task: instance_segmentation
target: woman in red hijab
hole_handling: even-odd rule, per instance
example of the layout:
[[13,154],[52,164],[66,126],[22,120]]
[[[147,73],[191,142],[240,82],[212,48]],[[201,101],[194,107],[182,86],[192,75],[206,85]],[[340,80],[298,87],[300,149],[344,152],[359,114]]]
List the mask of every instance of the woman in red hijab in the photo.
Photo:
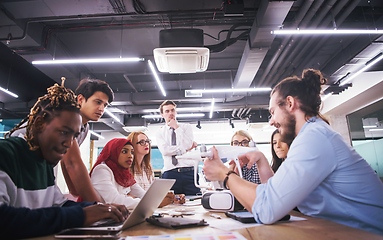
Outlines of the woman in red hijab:
[[138,203],[145,193],[145,192],[136,182],[129,169],[133,161],[133,146],[129,140],[121,138],[116,138],[109,141],[105,146],[98,157],[90,173],[91,182],[98,193],[102,201],[106,203],[124,204],[129,210],[135,208]]
[[[136,182],[129,169],[133,163],[134,150],[130,140],[119,138],[111,140],[105,145],[91,171],[90,174],[91,181],[95,189],[104,203],[112,203],[124,205],[129,209],[135,208],[145,192]],[[165,198],[160,205],[160,207],[174,202],[174,193],[169,193]]]

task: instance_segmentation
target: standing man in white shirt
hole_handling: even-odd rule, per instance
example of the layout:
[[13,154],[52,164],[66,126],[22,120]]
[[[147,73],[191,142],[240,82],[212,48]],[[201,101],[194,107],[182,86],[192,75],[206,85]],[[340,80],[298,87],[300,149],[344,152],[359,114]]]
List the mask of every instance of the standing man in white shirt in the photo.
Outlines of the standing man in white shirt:
[[162,178],[171,179],[176,179],[176,183],[171,187],[175,194],[195,195],[201,191],[194,184],[194,162],[189,160],[179,160],[174,157],[177,155],[181,155],[197,146],[197,143],[193,141],[193,133],[192,128],[189,124],[185,124],[177,122],[176,117],[177,113],[176,108],[176,104],[170,100],[165,100],[160,106],[160,112],[165,121],[165,125],[158,130],[156,135],[158,147],[164,158],[164,166],[162,170]]

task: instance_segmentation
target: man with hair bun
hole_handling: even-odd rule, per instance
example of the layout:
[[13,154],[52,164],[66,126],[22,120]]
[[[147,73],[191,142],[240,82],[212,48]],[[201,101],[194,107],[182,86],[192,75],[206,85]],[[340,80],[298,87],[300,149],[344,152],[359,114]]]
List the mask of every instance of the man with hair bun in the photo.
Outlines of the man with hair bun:
[[[283,80],[276,85],[271,93],[269,109],[271,115],[270,124],[278,128],[281,135],[281,140],[285,142],[292,142],[287,157],[274,176],[269,179],[266,184],[256,184],[245,181],[231,172],[222,164],[216,150],[213,159],[204,161],[204,171],[207,178],[212,181],[223,180],[240,203],[248,210],[252,212],[255,219],[258,223],[271,224],[277,221],[287,214],[296,206],[303,214],[333,221],[338,223],[383,235],[383,184],[370,166],[339,134],[332,130],[328,123],[319,112],[321,104],[320,91],[326,80],[318,70],[308,69],[303,71],[302,77],[290,77]],[[239,156],[240,163],[252,165],[264,156],[260,152],[256,151]]]

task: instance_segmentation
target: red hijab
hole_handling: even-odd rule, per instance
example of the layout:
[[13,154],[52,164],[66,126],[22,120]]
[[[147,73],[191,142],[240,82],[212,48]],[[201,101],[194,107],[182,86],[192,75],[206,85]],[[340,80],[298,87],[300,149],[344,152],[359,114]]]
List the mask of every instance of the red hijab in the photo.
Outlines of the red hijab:
[[123,147],[128,144],[132,145],[131,141],[124,138],[116,138],[109,141],[105,146],[98,157],[96,162],[92,168],[89,175],[91,176],[92,172],[97,165],[104,162],[112,171],[115,179],[118,184],[124,187],[129,187],[136,183],[134,178],[129,169],[122,168],[118,162],[118,158],[120,154]]

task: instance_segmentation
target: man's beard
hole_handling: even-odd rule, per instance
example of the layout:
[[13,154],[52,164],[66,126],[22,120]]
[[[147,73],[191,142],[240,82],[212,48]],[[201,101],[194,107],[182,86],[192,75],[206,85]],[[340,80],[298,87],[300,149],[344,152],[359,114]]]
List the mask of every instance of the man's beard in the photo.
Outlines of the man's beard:
[[296,120],[295,116],[285,111],[286,116],[285,123],[281,124],[281,128],[283,125],[283,131],[282,133],[280,129],[281,138],[281,141],[286,143],[290,146],[295,137],[296,124]]

